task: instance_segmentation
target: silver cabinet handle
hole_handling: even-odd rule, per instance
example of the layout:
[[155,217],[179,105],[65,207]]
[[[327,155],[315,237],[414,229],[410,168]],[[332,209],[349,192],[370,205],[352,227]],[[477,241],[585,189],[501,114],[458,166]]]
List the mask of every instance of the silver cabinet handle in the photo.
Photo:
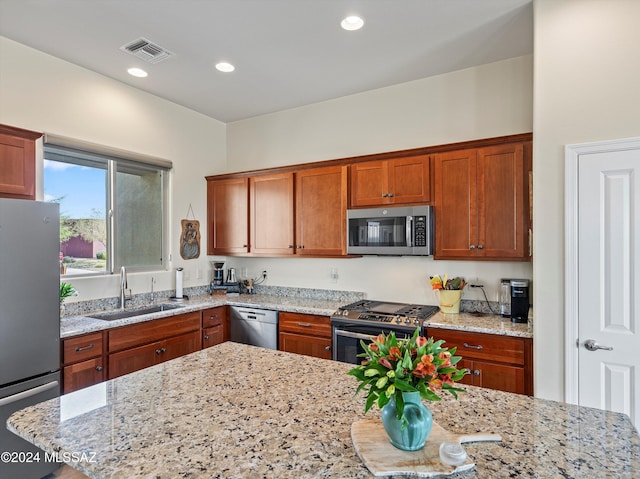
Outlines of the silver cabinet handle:
[[204,337],[205,340],[208,340],[209,338],[208,334],[207,336],[206,334]]
[[382,196],[383,198],[389,196],[385,193],[382,193]]
[[295,247],[292,245],[288,245],[289,250],[290,249],[293,249]]
[[103,367],[101,366],[99,366],[97,367],[96,368],[97,371],[102,371],[103,369]]
[[155,352],[158,356],[159,355],[163,352],[159,349],[156,349]]
[[598,344],[595,340],[591,339],[585,341],[584,346],[587,350],[591,351],[602,350],[612,351],[614,347],[606,346],[602,346]]
[[313,326],[309,323],[304,323],[298,322],[297,325],[301,327],[310,327]]
[[465,342],[464,344],[463,342],[463,346],[466,348],[474,349],[478,350],[482,350],[483,348],[483,346],[481,345],[469,345],[469,344]]
[[480,376],[480,371],[476,369],[476,370],[473,371],[473,375],[476,376]]
[[330,351],[331,350],[331,346],[325,346],[325,350]]
[[478,249],[482,249],[485,247],[482,245],[478,245],[477,247]]
[[388,197],[392,198],[390,197],[394,197],[394,194],[393,193],[389,193],[388,196]]
[[470,249],[472,250],[475,249],[475,245],[470,245],[469,248]]
[[92,343],[87,346],[83,347],[77,347],[75,348],[75,352],[80,352],[86,350],[88,350],[94,348],[94,344]]

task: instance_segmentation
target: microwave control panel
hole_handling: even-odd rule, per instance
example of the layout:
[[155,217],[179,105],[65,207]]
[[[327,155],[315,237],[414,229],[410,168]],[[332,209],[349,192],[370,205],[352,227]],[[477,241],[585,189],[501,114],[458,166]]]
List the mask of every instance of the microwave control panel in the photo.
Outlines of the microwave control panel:
[[414,246],[419,247],[425,247],[427,244],[427,221],[426,216],[415,216],[414,219]]

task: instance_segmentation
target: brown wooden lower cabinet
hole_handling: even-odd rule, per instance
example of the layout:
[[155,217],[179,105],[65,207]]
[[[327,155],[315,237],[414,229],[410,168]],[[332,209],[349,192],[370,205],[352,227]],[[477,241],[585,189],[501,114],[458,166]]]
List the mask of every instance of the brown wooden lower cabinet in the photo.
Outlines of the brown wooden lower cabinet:
[[201,349],[201,340],[199,330],[194,332],[141,346],[109,354],[109,379],[111,379],[155,365],[171,359],[174,359]]
[[458,366],[469,369],[470,373],[464,377],[461,383],[509,392],[529,395],[533,395],[533,366],[532,339],[528,338],[453,330],[429,327],[426,334],[437,340],[445,340],[444,346],[450,349],[456,347],[455,355],[463,357]]
[[207,348],[229,340],[230,338],[230,333],[228,307],[226,306],[217,306],[219,307],[209,308],[202,311],[202,349]]
[[332,359],[331,342],[331,325],[329,317],[299,313],[279,312],[279,350],[312,356],[325,359]]
[[97,384],[104,381],[104,372],[103,357],[98,357],[67,366],[63,367],[63,392],[64,394]]
[[104,339],[102,331],[63,339],[61,342],[62,350],[62,373],[63,393],[65,394],[102,382],[105,378],[104,358],[103,353],[104,349],[103,344]]

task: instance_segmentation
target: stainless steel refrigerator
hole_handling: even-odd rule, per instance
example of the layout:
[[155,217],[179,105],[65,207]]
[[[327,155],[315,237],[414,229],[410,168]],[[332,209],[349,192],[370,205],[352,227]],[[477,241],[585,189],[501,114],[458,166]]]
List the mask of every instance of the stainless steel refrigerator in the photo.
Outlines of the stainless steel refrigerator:
[[[0,464],[0,478],[41,478],[59,466],[53,462],[45,462],[44,452],[18,437],[6,429],[6,420],[14,411],[60,395],[60,381],[59,264],[59,208],[58,204],[24,200],[0,198],[0,453],[14,453],[25,452],[34,454],[4,456]],[[26,462],[27,457],[33,458],[38,451],[40,461]]]

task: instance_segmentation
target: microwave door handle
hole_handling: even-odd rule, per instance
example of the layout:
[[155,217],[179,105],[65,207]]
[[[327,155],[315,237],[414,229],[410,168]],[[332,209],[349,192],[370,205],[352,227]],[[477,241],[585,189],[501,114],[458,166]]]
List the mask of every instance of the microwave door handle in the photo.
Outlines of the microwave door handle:
[[413,217],[411,216],[407,216],[406,229],[406,243],[408,247],[413,247]]

